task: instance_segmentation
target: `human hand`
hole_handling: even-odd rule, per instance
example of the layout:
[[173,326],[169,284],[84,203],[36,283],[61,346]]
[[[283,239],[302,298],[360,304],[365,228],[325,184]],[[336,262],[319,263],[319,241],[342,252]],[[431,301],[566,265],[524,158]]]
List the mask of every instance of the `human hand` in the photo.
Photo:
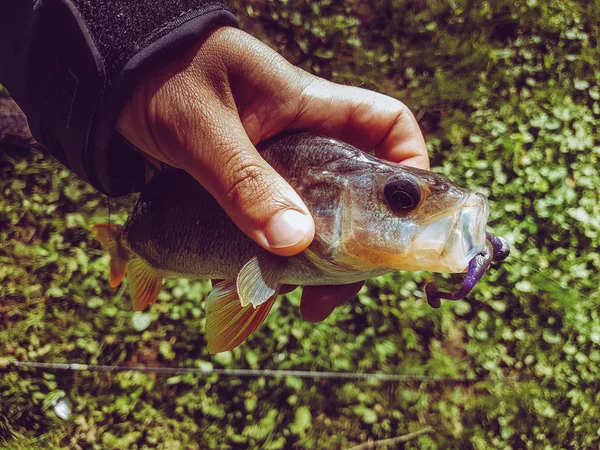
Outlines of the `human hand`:
[[[149,157],[186,170],[210,192],[240,229],[265,249],[280,255],[289,256],[299,253],[309,245],[314,235],[314,223],[306,206],[291,186],[261,158],[255,148],[256,144],[285,130],[308,130],[342,140],[366,151],[375,150],[378,157],[428,170],[429,162],[424,141],[416,120],[405,105],[390,97],[363,89],[335,84],[314,76],[288,63],[283,57],[245,32],[234,28],[223,27],[216,29],[202,40],[149,72],[139,84],[121,114],[116,130]],[[301,312],[305,319],[314,322],[323,320],[339,305],[357,293],[363,283],[341,286],[308,286],[303,289]]]

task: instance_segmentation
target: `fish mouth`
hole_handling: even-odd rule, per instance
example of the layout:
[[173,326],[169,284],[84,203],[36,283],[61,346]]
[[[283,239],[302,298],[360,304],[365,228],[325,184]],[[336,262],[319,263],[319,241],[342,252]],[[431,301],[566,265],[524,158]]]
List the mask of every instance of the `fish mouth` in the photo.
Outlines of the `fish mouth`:
[[408,252],[414,265],[428,271],[457,273],[466,271],[471,260],[484,249],[486,242],[486,235],[485,230],[489,213],[489,205],[486,197],[477,193],[470,193],[454,212],[434,221],[430,220],[424,225],[419,226],[413,238],[413,242]]

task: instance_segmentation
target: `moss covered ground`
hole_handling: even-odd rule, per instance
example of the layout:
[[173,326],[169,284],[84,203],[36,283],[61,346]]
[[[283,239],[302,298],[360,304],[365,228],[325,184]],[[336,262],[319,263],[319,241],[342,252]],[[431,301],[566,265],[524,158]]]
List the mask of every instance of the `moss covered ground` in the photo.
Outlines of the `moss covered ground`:
[[[600,120],[600,3],[591,1],[525,0],[466,1],[401,0],[373,1],[236,0],[242,26],[283,53],[291,62],[334,81],[375,89],[403,100],[414,111],[426,135],[434,169],[491,198],[491,230],[512,242],[513,254],[499,269],[488,274],[467,301],[447,302],[433,311],[423,299],[423,286],[434,277],[427,273],[398,273],[370,281],[357,297],[319,325],[304,323],[299,316],[297,291],[281,300],[261,330],[236,350],[211,357],[205,347],[203,306],[208,284],[169,280],[156,305],[144,313],[133,313],[127,289],[113,292],[107,284],[107,258],[91,235],[91,225],[108,220],[108,202],[41,152],[5,151],[0,158],[0,356],[32,361],[110,364],[374,372],[425,377],[422,381],[399,382],[256,378],[185,375],[167,377],[129,372],[120,374],[50,372],[27,370],[0,374],[0,447],[11,449],[48,448],[192,448],[341,448],[402,435],[431,425],[433,431],[405,444],[406,448],[445,449],[598,448],[600,444],[600,187]],[[73,416],[60,420],[49,405],[63,392],[73,404]],[[131,198],[110,202],[112,222],[124,222]],[[426,377],[469,378],[472,382],[439,382]],[[446,284],[456,283],[461,277],[447,277]]]

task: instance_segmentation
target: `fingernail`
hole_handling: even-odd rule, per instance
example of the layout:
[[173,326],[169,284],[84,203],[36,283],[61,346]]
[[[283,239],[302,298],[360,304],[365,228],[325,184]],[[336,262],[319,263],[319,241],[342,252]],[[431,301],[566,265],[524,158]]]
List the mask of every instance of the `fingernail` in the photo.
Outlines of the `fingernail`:
[[311,227],[311,217],[296,210],[288,209],[282,211],[274,217],[264,233],[270,247],[278,249],[292,246],[303,240],[308,233]]

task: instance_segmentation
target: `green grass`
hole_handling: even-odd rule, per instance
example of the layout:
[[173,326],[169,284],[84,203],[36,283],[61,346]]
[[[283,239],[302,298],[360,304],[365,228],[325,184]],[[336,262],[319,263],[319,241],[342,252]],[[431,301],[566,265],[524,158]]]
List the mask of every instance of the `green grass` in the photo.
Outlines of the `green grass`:
[[[431,425],[436,431],[406,444],[406,448],[597,448],[600,444],[600,294],[600,193],[599,189],[600,53],[598,49],[600,6],[591,2],[527,0],[471,1],[276,1],[236,1],[244,27],[274,46],[294,63],[333,80],[378,90],[401,99],[414,110],[426,134],[434,167],[459,183],[489,196],[492,205],[491,230],[512,242],[512,255],[499,269],[489,273],[466,302],[446,302],[436,311],[423,302],[422,286],[434,276],[426,273],[400,273],[370,281],[358,297],[321,324],[311,325],[300,320],[298,292],[279,302],[263,328],[238,349],[212,358],[205,349],[203,300],[210,287],[201,283],[169,280],[156,305],[145,313],[133,313],[128,292],[111,291],[106,280],[108,259],[90,233],[92,224],[107,221],[107,201],[40,152],[0,154],[0,356],[36,361],[113,364],[360,371],[446,377],[519,377],[520,382],[434,383],[358,382],[184,375],[171,377],[136,374],[56,373],[25,371],[3,374],[0,379],[0,445],[10,448],[344,448],[358,443],[401,435]],[[62,422],[47,406],[63,390],[74,404],[72,419]],[[111,202],[111,221],[123,223],[132,199]]]

